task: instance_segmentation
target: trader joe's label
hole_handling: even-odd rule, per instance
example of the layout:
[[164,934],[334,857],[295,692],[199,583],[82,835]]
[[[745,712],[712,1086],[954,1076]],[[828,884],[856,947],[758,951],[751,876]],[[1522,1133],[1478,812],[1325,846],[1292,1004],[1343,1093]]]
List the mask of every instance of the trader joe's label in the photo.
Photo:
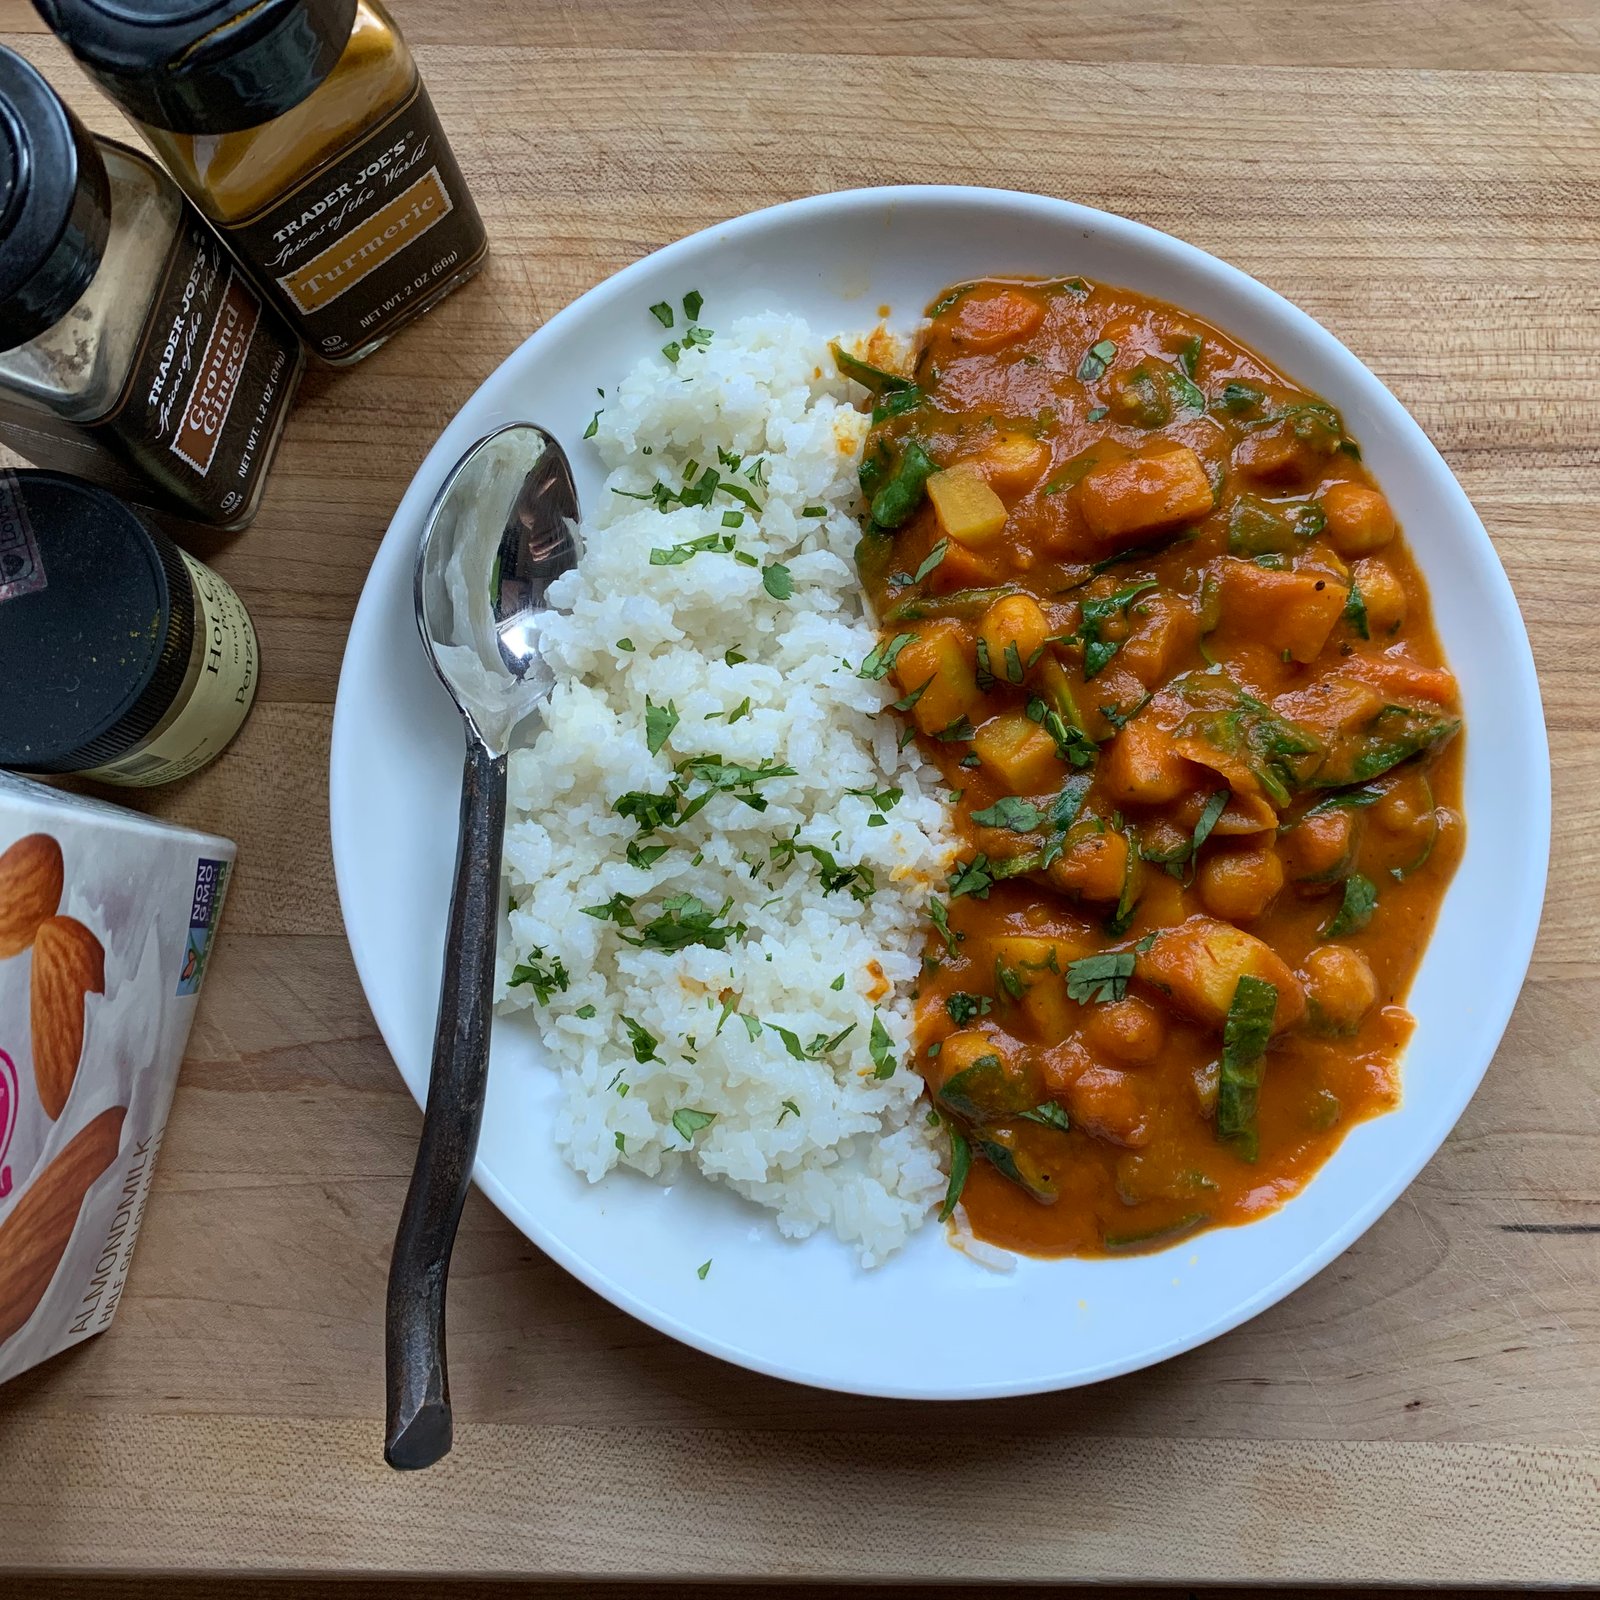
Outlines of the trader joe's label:
[[313,174],[290,194],[228,230],[238,255],[259,267],[262,282],[271,281],[281,305],[312,349],[335,360],[386,336],[428,306],[450,279],[479,262],[487,246],[482,224],[427,94],[419,83],[407,101],[363,141]]

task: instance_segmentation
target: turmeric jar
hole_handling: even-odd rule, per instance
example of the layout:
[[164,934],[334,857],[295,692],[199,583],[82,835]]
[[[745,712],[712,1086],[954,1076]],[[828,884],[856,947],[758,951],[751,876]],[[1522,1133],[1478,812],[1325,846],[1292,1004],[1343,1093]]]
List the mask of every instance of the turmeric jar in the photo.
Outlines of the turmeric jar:
[[110,97],[138,124],[149,145],[314,354],[337,366],[359,361],[477,272],[486,254],[485,230],[399,29],[377,0],[144,0],[35,0],[42,16]]

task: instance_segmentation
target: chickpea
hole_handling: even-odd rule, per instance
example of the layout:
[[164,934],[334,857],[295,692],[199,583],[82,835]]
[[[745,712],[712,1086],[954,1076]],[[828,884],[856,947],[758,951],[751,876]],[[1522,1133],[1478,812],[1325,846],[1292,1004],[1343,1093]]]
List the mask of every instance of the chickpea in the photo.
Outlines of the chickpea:
[[1301,975],[1306,988],[1312,1025],[1319,1031],[1337,1034],[1353,1033],[1378,1000],[1378,985],[1370,965],[1360,952],[1341,944],[1326,944],[1315,949],[1307,958]]
[[1159,1055],[1165,1043],[1166,1029],[1161,1017],[1155,1009],[1137,997],[1129,996],[1119,1001],[1093,1005],[1083,1031],[1085,1041],[1095,1053],[1127,1065],[1144,1065],[1153,1062]]
[[1048,447],[1036,439],[1024,434],[1001,433],[975,459],[975,463],[993,489],[1004,498],[1019,497],[1033,487],[1049,465],[1050,457]]
[[1403,778],[1391,785],[1381,799],[1371,808],[1375,822],[1387,832],[1402,836],[1414,832],[1425,822],[1432,810],[1431,797],[1423,780]]
[[1322,881],[1337,873],[1352,852],[1356,822],[1354,814],[1350,810],[1340,807],[1305,817],[1281,835],[1281,844],[1289,874],[1296,882]]
[[979,632],[986,645],[990,671],[998,679],[1008,679],[1007,647],[1013,647],[1020,666],[1024,671],[1051,634],[1049,623],[1037,602],[1027,595],[1010,595],[995,602],[985,611]]
[[1326,539],[1339,554],[1348,558],[1369,555],[1389,543],[1396,533],[1396,522],[1386,497],[1377,489],[1352,481],[1340,481],[1329,485],[1319,498],[1326,517]]
[[984,1055],[999,1055],[995,1039],[990,1035],[973,1027],[952,1032],[942,1042],[938,1056],[927,1062],[925,1075],[938,1087],[971,1066]]
[[1373,639],[1385,638],[1396,632],[1405,621],[1407,613],[1407,599],[1403,585],[1388,563],[1378,557],[1358,560],[1354,565],[1353,577],[1360,591],[1366,609],[1369,632]]
[[1276,850],[1267,845],[1235,850],[1212,850],[1199,868],[1198,883],[1200,898],[1206,910],[1217,918],[1235,923],[1252,921],[1263,914],[1282,888],[1285,880],[1284,866]]

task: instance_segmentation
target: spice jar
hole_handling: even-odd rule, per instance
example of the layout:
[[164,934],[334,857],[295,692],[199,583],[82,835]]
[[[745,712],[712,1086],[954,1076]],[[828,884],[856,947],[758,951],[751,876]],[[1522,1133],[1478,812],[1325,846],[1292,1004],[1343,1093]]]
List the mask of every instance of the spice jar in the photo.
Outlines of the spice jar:
[[248,614],[232,587],[103,488],[63,473],[25,470],[0,472],[0,684],[0,767],[31,773],[77,773],[113,784],[143,787],[174,781],[210,763],[238,731],[254,700],[258,675],[258,643]]
[[155,488],[172,508],[195,520],[237,529],[253,517],[305,358],[288,329],[263,303],[171,180],[144,154],[90,135],[27,60],[0,46],[0,439],[31,460],[70,459],[76,468],[104,481]]
[[377,0],[169,0],[158,6],[132,7],[123,0],[35,0],[43,17],[109,95],[138,123],[150,146],[315,354],[338,366],[359,361],[479,270],[487,249],[483,226],[402,35]]

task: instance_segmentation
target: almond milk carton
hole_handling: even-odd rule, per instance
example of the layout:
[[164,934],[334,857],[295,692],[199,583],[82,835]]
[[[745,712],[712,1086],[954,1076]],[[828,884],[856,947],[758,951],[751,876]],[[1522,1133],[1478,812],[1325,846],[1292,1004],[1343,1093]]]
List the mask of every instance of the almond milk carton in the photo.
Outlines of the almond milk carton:
[[233,843],[0,773],[0,1382],[108,1326],[120,1298],[235,855]]

